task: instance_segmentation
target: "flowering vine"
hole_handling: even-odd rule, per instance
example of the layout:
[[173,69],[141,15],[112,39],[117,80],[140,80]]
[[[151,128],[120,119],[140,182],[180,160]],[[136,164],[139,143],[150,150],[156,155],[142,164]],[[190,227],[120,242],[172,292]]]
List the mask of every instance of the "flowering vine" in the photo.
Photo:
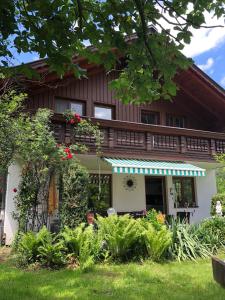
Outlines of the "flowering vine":
[[[87,191],[86,193],[88,178],[87,171],[80,164],[77,158],[77,154],[88,151],[88,147],[84,143],[76,142],[76,137],[80,135],[85,136],[87,135],[92,137],[95,143],[97,153],[100,153],[100,149],[102,140],[101,133],[97,125],[92,124],[90,120],[82,119],[77,113],[67,112],[64,114],[66,122],[71,125],[71,134],[75,142],[71,144],[57,144],[50,126],[51,112],[45,109],[39,109],[37,113],[33,117],[27,116],[22,120],[17,146],[18,150],[18,155],[24,163],[21,182],[17,190],[15,187],[12,192],[15,194],[16,204],[16,211],[14,216],[18,221],[20,231],[34,230],[38,230],[44,225],[48,225],[48,196],[51,179],[53,175],[57,175],[58,185],[60,188],[60,196],[63,204],[60,209],[60,219],[64,225],[72,225],[71,220],[78,220],[74,224],[79,220],[83,220],[84,212],[87,207]],[[69,188],[73,182],[74,188]]]

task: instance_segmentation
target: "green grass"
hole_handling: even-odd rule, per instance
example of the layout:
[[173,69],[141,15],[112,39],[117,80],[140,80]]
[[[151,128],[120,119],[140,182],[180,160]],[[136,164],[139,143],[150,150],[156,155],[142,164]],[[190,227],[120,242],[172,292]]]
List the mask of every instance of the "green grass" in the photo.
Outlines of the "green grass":
[[25,271],[16,269],[9,261],[0,263],[0,300],[29,299],[89,299],[94,300],[109,299],[124,300],[128,299],[167,300],[204,300],[225,300],[225,289],[221,288],[212,278],[211,261],[207,261],[191,262],[184,262],[180,263],[176,262],[161,264],[155,264],[150,262],[146,262],[142,265],[133,263],[120,265],[97,265],[93,270],[83,273],[79,270],[71,270],[65,269],[57,271],[42,270],[36,271]]

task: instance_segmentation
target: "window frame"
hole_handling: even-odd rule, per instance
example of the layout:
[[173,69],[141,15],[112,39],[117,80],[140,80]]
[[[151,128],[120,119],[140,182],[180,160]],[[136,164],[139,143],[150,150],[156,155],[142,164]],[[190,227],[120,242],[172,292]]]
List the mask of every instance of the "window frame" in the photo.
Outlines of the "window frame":
[[[114,120],[116,119],[115,106],[113,105],[101,103],[94,103],[93,106],[93,117],[97,119],[106,120]],[[112,115],[111,113],[112,118],[110,119],[101,118],[95,117],[95,107],[106,108],[111,109]]]
[[[166,113],[166,126],[176,128],[187,128],[187,117],[184,115],[175,114],[171,113]],[[183,127],[179,126],[176,126],[175,123],[175,118],[182,118],[183,120],[183,125],[184,125]],[[171,118],[173,118],[173,125],[169,124],[171,125],[167,124],[170,122],[167,122],[169,118],[173,117]]]
[[181,182],[181,198],[183,198],[184,192],[184,188],[183,183],[185,179],[191,179],[192,191],[192,197],[193,201],[191,202],[193,203],[190,207],[189,205],[187,206],[184,205],[183,200],[179,206],[179,203],[176,204],[175,198],[175,194],[174,196],[174,208],[194,208],[198,207],[197,202],[196,191],[196,187],[195,178],[193,177],[177,176],[173,176],[172,179],[173,186],[174,192],[175,193],[174,180],[180,180]]
[[81,116],[83,117],[86,116],[86,101],[84,100],[77,99],[65,97],[61,97],[57,96],[55,98],[54,105],[54,109],[55,113],[59,114],[63,114],[63,112],[57,112],[56,109],[56,102],[57,100],[64,101],[70,104],[70,108],[71,107],[71,103],[77,103],[82,105],[82,112]]
[[[142,124],[153,125],[160,125],[160,120],[161,122],[160,117],[160,112],[158,111],[149,110],[145,109],[141,109],[140,120]],[[157,123],[146,123],[142,122],[142,114],[145,113],[152,113],[156,115]]]

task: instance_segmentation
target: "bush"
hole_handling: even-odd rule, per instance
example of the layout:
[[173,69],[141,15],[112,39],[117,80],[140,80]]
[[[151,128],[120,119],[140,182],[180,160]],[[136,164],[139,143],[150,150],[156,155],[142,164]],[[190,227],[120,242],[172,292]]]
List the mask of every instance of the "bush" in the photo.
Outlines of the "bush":
[[172,243],[169,251],[172,258],[176,259],[179,261],[191,259],[189,260],[195,260],[198,258],[205,258],[211,255],[211,253],[209,247],[199,239],[195,232],[194,227],[186,223],[182,222],[178,220],[172,220],[170,227],[170,229],[172,233]]
[[171,233],[165,225],[161,225],[160,228],[157,225],[157,230],[147,219],[147,221],[142,219],[140,222],[143,228],[142,236],[147,252],[148,256],[153,260],[155,261],[159,261],[161,259],[168,249],[172,242]]
[[221,247],[221,246],[225,245],[225,217],[216,217],[218,216],[207,219],[202,222],[197,226],[195,234],[199,239],[200,241],[208,246],[212,252],[212,253],[216,253]]
[[24,233],[20,235],[20,241],[17,237],[17,241],[16,245],[17,249],[15,249],[17,253],[17,261],[20,266],[26,266],[30,264],[35,263],[38,259],[39,251],[39,247],[48,244],[52,240],[51,233],[46,229],[48,228],[44,227],[36,234],[34,232],[30,232]]
[[134,248],[135,244],[138,243],[141,233],[141,228],[138,222],[134,219],[128,215],[120,216],[114,215],[104,218],[98,215],[97,221],[99,236],[101,240],[105,242],[107,250],[109,251],[109,258],[117,260],[126,260]]
[[73,257],[78,260],[81,269],[86,269],[91,267],[98,258],[100,252],[101,242],[99,239],[98,235],[94,230],[92,226],[85,227],[85,224],[82,224],[74,229],[70,229],[69,227],[65,227],[60,234],[62,238],[68,257],[74,256]]
[[62,196],[63,202],[60,211],[61,223],[62,227],[67,226],[74,228],[80,224],[85,221],[85,214],[88,208],[88,191],[87,187],[89,183],[89,176],[87,171],[78,161],[74,160],[74,161],[65,165],[62,171],[63,175],[62,176]]
[[221,202],[222,208],[222,212],[224,216],[225,214],[225,193],[219,193],[215,195],[214,195],[211,202],[211,215],[214,216],[216,215],[216,202],[219,201]]
[[64,252],[64,248],[61,242],[56,242],[55,244],[53,240],[52,242],[39,247],[38,250],[38,259],[40,262],[40,264],[46,267],[51,268],[57,268],[62,266],[66,264],[66,260]]

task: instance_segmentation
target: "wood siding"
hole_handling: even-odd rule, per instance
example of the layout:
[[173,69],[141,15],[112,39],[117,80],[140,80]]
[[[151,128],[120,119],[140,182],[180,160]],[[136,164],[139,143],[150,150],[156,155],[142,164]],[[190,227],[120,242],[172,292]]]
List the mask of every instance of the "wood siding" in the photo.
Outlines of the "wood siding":
[[115,78],[116,74],[112,73],[108,75],[102,71],[91,76],[87,79],[77,80],[73,78],[68,78],[63,80],[58,83],[58,87],[54,88],[47,88],[37,89],[29,93],[29,97],[27,104],[28,109],[36,109],[40,107],[45,107],[54,110],[55,108],[55,99],[57,98],[86,101],[86,115],[89,117],[93,117],[94,109],[94,104],[100,104],[111,105],[115,107],[115,119],[123,121],[141,123],[141,110],[148,110],[160,112],[160,125],[166,125],[166,113],[185,116],[187,120],[187,128],[216,131],[216,117],[199,102],[192,98],[188,93],[181,89],[178,93],[173,102],[165,101],[159,101],[149,104],[139,106],[137,105],[125,105],[116,99],[115,100],[114,92],[109,88],[108,83]]

